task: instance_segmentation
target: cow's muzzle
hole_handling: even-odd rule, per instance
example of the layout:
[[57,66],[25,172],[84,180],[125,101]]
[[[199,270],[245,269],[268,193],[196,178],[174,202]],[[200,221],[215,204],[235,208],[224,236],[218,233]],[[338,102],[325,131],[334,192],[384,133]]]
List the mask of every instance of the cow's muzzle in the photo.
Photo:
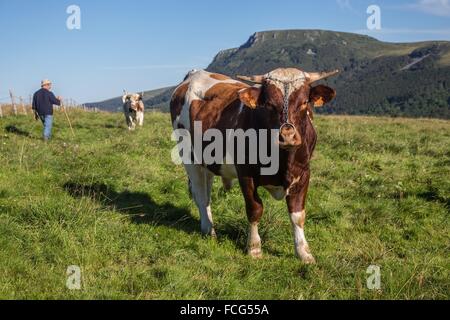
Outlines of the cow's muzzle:
[[280,130],[279,141],[279,145],[281,149],[289,150],[297,148],[301,146],[302,142],[301,136],[299,132],[294,125],[293,125],[289,123],[286,123],[281,126]]

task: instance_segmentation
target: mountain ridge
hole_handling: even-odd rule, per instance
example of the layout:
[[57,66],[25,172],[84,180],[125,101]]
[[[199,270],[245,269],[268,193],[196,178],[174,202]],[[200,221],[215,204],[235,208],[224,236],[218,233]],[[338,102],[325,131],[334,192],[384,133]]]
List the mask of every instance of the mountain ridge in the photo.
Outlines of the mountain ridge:
[[[371,115],[416,117],[430,117],[450,119],[450,41],[428,41],[412,43],[398,43],[384,42],[369,36],[350,33],[321,30],[273,30],[253,33],[245,43],[238,47],[219,51],[206,70],[225,74],[229,76],[263,74],[280,67],[293,67],[308,71],[327,71],[337,69],[342,70],[340,75],[326,82],[337,89],[338,95],[334,102],[319,112],[330,114]],[[151,91],[152,95],[145,100],[147,107],[167,111],[173,87]]]

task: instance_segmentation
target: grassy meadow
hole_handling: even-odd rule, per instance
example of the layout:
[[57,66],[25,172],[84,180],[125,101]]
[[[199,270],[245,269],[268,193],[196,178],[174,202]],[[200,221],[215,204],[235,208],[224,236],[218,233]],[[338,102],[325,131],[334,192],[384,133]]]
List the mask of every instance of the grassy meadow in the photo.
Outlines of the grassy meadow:
[[[261,189],[266,209],[260,228],[265,258],[255,261],[245,255],[247,225],[244,204],[238,185],[229,193],[225,193],[218,178],[213,193],[213,209],[218,239],[214,241],[201,237],[198,211],[189,196],[184,169],[171,163],[170,152],[174,145],[170,140],[171,128],[169,116],[161,113],[147,113],[145,127],[135,132],[127,132],[122,114],[70,112],[76,136],[72,136],[64,114],[57,113],[53,141],[47,144],[40,140],[41,124],[28,116],[0,118],[0,299],[450,299],[450,233],[449,220],[450,198],[450,121],[321,116],[314,121],[320,138],[313,162],[306,231],[317,265],[305,267],[295,258],[290,224],[285,203],[273,200]],[[80,266],[82,273],[82,289],[71,291],[66,286],[66,269],[72,265]],[[366,269],[371,265],[381,266],[381,290],[368,290]]]

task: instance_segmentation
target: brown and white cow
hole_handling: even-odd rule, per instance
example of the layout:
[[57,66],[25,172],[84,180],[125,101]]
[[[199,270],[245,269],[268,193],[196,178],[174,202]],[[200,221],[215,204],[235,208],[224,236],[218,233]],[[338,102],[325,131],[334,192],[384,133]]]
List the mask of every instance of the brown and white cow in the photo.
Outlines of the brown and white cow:
[[256,85],[251,86],[223,75],[211,73],[202,70],[189,73],[183,82],[176,88],[171,101],[171,115],[174,129],[184,129],[192,132],[194,121],[202,121],[203,130],[216,129],[225,134],[227,129],[279,129],[279,169],[275,175],[267,176],[260,175],[261,164],[239,164],[235,165],[223,164],[207,165],[185,164],[193,197],[200,212],[202,232],[207,235],[215,236],[211,206],[211,192],[214,176],[221,176],[227,187],[231,186],[231,180],[238,179],[245,200],[248,219],[250,223],[248,242],[248,253],[253,257],[257,258],[262,256],[261,241],[258,231],[258,225],[263,213],[263,203],[258,194],[258,187],[266,188],[276,200],[286,200],[293,228],[296,254],[306,263],[314,263],[315,260],[310,251],[304,232],[304,228],[306,216],[305,205],[310,178],[310,161],[316,144],[317,136],[312,121],[313,107],[320,107],[334,99],[336,91],[323,85],[313,86],[315,82],[333,75],[339,72],[323,73],[308,73],[298,69],[289,68],[275,70],[265,75],[239,78]]
[[145,107],[143,101],[143,94],[128,94],[125,90],[122,98],[123,102],[123,109],[126,120],[127,125],[129,130],[132,131],[136,129],[136,125],[143,126],[144,122],[144,117]]

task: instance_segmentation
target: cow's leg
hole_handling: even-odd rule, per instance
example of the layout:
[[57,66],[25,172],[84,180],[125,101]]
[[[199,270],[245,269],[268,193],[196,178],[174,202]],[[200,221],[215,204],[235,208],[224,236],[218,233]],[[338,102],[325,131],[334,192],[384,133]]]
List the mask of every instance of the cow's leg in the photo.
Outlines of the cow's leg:
[[188,174],[190,181],[192,195],[194,199],[199,210],[201,221],[201,230],[204,235],[215,237],[216,235],[213,225],[213,221],[211,207],[211,194],[214,177],[208,170],[199,165],[186,165],[186,170]]
[[127,123],[129,131],[131,131],[135,130],[135,123],[134,123],[132,115],[128,115],[126,121],[127,119]]
[[138,113],[134,112],[131,118],[132,126],[132,127],[133,132],[136,128],[137,120],[137,114]]
[[144,123],[144,112],[140,111],[138,111],[137,114],[137,119],[138,125],[142,127]]
[[309,264],[315,264],[315,259],[311,253],[308,243],[305,236],[304,227],[306,216],[306,210],[301,210],[303,211],[295,212],[290,214],[294,235],[295,250],[297,255],[304,263]]
[[287,198],[287,204],[289,209],[290,217],[294,235],[294,241],[295,251],[297,255],[304,263],[309,264],[315,264],[315,259],[311,253],[307,240],[306,240],[304,228],[306,219],[306,214],[305,205],[309,182],[306,182],[304,186],[300,192],[296,194],[289,195]]
[[240,183],[243,194],[245,199],[247,216],[249,221],[249,230],[247,247],[248,253],[251,257],[256,258],[262,258],[262,252],[261,239],[259,234],[258,227],[260,220],[263,214],[263,205],[262,201],[257,192],[257,189],[252,178],[240,178]]
[[124,110],[124,114],[127,126],[129,131],[131,131],[131,120],[129,112],[126,110]]

